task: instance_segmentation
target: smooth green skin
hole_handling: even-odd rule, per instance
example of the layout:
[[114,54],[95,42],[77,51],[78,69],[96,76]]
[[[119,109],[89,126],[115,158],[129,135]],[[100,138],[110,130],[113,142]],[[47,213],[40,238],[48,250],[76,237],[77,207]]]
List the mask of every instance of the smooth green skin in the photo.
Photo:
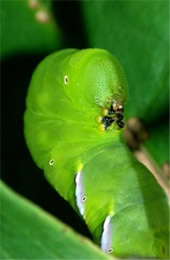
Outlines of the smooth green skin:
[[[52,54],[40,63],[33,76],[29,89],[27,99],[27,109],[25,115],[25,135],[28,146],[35,161],[40,168],[44,169],[46,177],[55,189],[79,212],[76,202],[75,189],[75,178],[77,173],[81,171],[83,189],[87,199],[84,205],[85,211],[83,216],[96,242],[100,244],[101,237],[104,221],[109,214],[113,215],[111,219],[112,229],[112,246],[114,255],[125,257],[143,257],[164,258],[168,257],[168,207],[166,195],[149,171],[134,159],[122,140],[121,131],[111,128],[103,132],[99,131],[96,119],[101,113],[101,108],[105,106],[107,100],[114,99],[124,101],[127,97],[127,84],[119,63],[107,51],[99,49],[92,49],[82,50],[69,49]],[[64,85],[64,75],[68,75],[68,84]],[[53,166],[48,165],[51,159],[56,160]]]
[[0,259],[81,259],[103,259],[114,259],[109,256],[106,258],[106,255],[87,239],[79,235],[55,218],[46,212],[10,189],[2,182],[0,182],[0,195],[1,199],[0,222],[1,233],[0,254]]

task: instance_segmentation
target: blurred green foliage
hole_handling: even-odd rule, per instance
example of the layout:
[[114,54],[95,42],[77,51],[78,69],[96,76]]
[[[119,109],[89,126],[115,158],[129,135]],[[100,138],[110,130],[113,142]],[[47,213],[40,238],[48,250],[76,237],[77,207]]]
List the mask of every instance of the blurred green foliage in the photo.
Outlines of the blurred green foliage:
[[88,255],[88,259],[114,259],[106,255],[89,241],[76,233],[53,217],[45,212],[40,208],[31,203],[9,189],[9,188],[0,181],[1,197],[1,209],[0,213],[1,223],[1,234],[2,238],[0,250],[0,259],[22,259],[23,257],[26,259],[85,259]]
[[126,114],[127,118],[136,116],[147,122],[150,122],[161,116],[167,111],[169,99],[168,92],[169,59],[168,54],[169,43],[168,36],[169,25],[168,22],[168,9],[169,1],[108,1],[103,0],[99,1],[81,1],[84,17],[84,22],[90,47],[94,47],[105,48],[115,55],[123,66],[129,85],[129,100],[126,107]]
[[1,43],[1,57],[5,59],[11,55],[30,53],[36,53],[36,54],[53,51],[57,48],[61,47],[62,38],[61,37],[61,33],[52,13],[50,6],[51,6],[49,1],[24,0],[20,1],[1,1],[1,36],[2,34]]

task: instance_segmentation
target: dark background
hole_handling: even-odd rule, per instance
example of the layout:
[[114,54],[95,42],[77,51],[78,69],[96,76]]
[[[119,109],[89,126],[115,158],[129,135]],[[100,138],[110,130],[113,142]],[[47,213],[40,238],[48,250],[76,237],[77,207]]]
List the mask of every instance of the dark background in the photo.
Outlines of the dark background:
[[[29,55],[23,53],[19,55],[13,55],[1,62],[1,91],[2,97],[1,101],[2,111],[2,117],[1,138],[2,142],[1,149],[2,167],[1,178],[12,188],[19,193],[26,197],[74,228],[77,231],[91,238],[91,236],[86,226],[79,216],[74,211],[68,203],[49,185],[44,176],[43,171],[36,166],[32,159],[24,139],[23,130],[23,116],[25,109],[25,101],[31,76],[38,63],[48,54],[48,52],[41,55]],[[82,21],[79,2],[77,1],[64,2],[53,2],[53,8],[54,15],[58,17],[58,22],[65,36],[63,40],[63,48],[71,47],[78,48],[84,48],[88,47],[88,44],[85,39],[86,39]],[[61,19],[64,15],[65,19]]]

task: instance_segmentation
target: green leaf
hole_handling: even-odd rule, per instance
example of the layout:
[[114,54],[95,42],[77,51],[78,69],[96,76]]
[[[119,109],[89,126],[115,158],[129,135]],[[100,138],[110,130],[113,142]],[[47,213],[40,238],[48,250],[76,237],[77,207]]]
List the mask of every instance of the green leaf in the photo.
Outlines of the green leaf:
[[102,0],[100,1],[83,1],[82,6],[84,17],[84,23],[86,27],[88,41],[90,47],[94,47],[105,48],[115,55],[123,66],[129,85],[129,91],[130,97],[126,109],[126,117],[128,118],[134,116],[140,117],[146,121],[153,120],[159,115],[163,114],[168,108],[168,51],[169,46],[168,37],[169,20],[168,17],[168,1],[152,1],[148,0],[144,1],[108,1]]
[[148,141],[145,141],[144,145],[152,156],[155,161],[162,167],[165,163],[169,163],[169,128],[168,124],[162,124],[159,126],[154,126],[150,129]]
[[1,55],[3,59],[9,56],[9,55],[33,52],[40,53],[50,52],[54,50],[60,46],[61,42],[61,34],[57,25],[54,19],[51,11],[49,7],[49,3],[44,3],[40,0],[24,0],[20,1],[2,1],[1,6],[1,18],[2,16],[1,29],[2,40],[1,45]]
[[1,234],[0,257],[2,259],[73,259],[113,259],[102,252],[93,244],[85,238],[75,233],[68,227],[41,209],[14,192],[1,182],[0,184],[1,200],[1,208],[0,212],[1,224]]

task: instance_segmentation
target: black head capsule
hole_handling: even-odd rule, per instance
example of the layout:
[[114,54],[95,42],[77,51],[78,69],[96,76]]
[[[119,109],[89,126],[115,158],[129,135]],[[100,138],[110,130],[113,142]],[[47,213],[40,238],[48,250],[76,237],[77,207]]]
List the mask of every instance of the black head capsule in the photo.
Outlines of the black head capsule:
[[121,121],[123,118],[123,116],[121,112],[116,112],[116,114],[117,118]]
[[106,130],[115,120],[113,118],[109,117],[103,117],[102,119],[102,123],[104,123],[104,126]]
[[118,120],[116,121],[118,126],[121,128],[123,128],[124,127],[124,123],[122,121]]
[[105,129],[107,129],[115,120],[113,118],[112,120],[105,122],[105,123],[104,126],[105,124]]
[[113,110],[109,110],[108,113],[108,115],[113,115],[115,112]]
[[101,121],[103,122],[101,123],[107,123],[112,121],[112,118],[110,117],[104,116],[106,117],[103,117]]
[[108,114],[111,115],[115,113],[114,109],[113,111],[113,106],[111,104],[109,111],[108,109]]

